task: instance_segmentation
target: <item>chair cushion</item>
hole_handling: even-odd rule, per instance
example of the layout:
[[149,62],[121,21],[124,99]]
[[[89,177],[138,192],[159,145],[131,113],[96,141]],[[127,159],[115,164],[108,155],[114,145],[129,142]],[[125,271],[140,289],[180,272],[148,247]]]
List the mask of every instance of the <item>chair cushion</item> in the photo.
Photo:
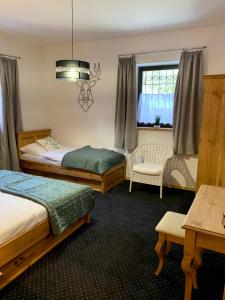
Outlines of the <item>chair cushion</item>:
[[186,217],[186,215],[178,213],[168,211],[163,217],[156,227],[155,230],[158,232],[160,232],[183,238],[185,237],[185,230],[182,228],[181,227],[183,224]]
[[160,175],[162,171],[163,167],[162,166],[158,164],[146,163],[138,163],[133,165],[133,171],[139,173],[151,175]]

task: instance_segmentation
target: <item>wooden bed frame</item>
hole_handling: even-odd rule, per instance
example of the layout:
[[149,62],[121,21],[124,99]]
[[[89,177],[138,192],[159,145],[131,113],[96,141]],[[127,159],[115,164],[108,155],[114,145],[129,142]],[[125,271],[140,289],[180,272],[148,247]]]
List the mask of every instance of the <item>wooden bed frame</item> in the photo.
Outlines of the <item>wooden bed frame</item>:
[[[121,182],[125,180],[126,168],[126,161],[123,162],[111,168],[102,174],[97,174],[92,172],[79,169],[66,168],[59,166],[55,165],[29,161],[21,159],[21,152],[19,151],[20,166],[23,171],[32,174],[46,176],[54,178],[63,179],[91,186],[94,190],[99,191],[103,194],[117,185]],[[34,142],[38,139],[44,138],[51,135],[51,129],[45,129],[43,130],[32,131],[22,132],[17,132],[16,136],[18,149],[26,145]]]
[[31,229],[18,236],[12,240],[0,246],[0,289],[4,288],[4,287],[22,273],[52,249],[63,240],[71,234],[76,230],[82,225],[90,222],[90,214],[88,213],[73,224],[68,227],[64,232],[57,236],[53,236],[50,232],[49,220],[47,218],[42,222]]

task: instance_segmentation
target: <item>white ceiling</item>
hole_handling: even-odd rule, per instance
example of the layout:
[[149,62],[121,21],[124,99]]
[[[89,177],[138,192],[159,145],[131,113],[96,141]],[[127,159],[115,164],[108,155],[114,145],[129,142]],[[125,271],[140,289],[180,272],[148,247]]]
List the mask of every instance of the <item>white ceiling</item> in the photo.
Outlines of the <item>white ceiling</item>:
[[[212,24],[225,23],[225,0],[74,0],[74,28],[76,40],[83,41],[108,38],[167,29],[180,28]],[[43,44],[71,41],[71,0],[0,0],[0,31],[16,34],[32,39]]]

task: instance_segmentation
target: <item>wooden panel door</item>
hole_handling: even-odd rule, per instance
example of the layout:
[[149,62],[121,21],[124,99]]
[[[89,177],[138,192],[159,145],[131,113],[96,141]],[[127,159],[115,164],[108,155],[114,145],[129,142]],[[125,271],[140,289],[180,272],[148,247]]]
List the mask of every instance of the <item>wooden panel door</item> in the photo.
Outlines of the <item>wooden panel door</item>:
[[225,186],[225,75],[204,76],[204,94],[202,114],[201,118],[200,141],[198,171],[196,189],[197,192],[201,184],[220,186]]

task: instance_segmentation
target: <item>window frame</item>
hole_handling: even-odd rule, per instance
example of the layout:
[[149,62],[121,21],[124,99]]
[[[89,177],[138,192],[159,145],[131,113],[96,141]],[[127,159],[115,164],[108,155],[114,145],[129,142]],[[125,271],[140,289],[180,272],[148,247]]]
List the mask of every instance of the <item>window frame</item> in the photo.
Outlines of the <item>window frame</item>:
[[[138,83],[137,104],[138,106],[139,99],[142,89],[143,72],[146,71],[165,70],[174,69],[178,69],[179,71],[179,63],[175,63],[171,64],[160,64],[154,65],[138,66]],[[154,127],[154,122],[153,124],[149,123],[140,123],[137,122],[137,127]],[[171,128],[174,126],[172,125],[161,124],[160,128]]]

